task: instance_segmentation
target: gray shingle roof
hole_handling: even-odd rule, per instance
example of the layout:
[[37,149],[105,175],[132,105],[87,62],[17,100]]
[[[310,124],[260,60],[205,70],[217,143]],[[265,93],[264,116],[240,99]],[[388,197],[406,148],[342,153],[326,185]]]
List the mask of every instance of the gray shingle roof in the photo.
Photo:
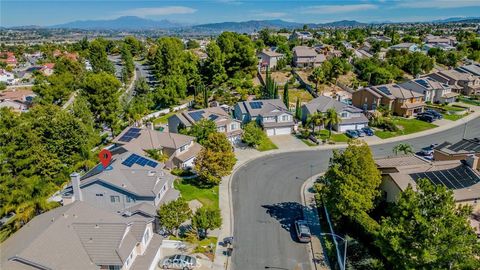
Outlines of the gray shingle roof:
[[[243,113],[249,113],[252,118],[256,118],[258,116],[272,116],[281,114],[286,113],[291,114],[286,107],[282,100],[278,99],[269,99],[267,100],[263,100],[245,101],[239,102],[239,106]],[[255,107],[254,104],[257,104],[261,102],[261,106]]]
[[338,112],[343,111],[347,111],[355,113],[358,112],[358,113],[362,112],[362,110],[352,106],[348,105],[329,97],[325,96],[320,96],[303,105],[307,110],[310,114],[312,114],[316,112],[323,112],[321,113],[327,112],[327,110],[332,108],[336,110]]
[[134,138],[129,142],[123,142],[118,140],[130,129],[126,128],[123,132],[118,135],[112,142],[122,145],[127,150],[142,154],[145,149],[157,149],[162,148],[177,149],[184,145],[189,143],[194,140],[194,137],[181,134],[178,133],[162,132],[145,128],[141,128],[140,135],[138,138]]

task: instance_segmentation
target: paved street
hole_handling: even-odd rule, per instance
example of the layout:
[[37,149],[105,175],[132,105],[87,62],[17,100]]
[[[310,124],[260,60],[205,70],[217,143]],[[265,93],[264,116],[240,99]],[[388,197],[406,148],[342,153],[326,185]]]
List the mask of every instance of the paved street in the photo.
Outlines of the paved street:
[[[293,220],[300,214],[303,208],[300,196],[300,189],[305,180],[312,175],[326,170],[332,150],[313,150],[311,151],[282,153],[265,156],[248,163],[237,171],[232,179],[232,194],[234,217],[234,235],[236,239],[235,249],[232,260],[232,264],[235,270],[284,269],[310,269],[310,264],[307,253],[308,246],[294,241],[295,237],[291,232]],[[446,140],[455,141],[462,138],[464,126],[442,131],[438,133],[405,141],[411,144],[416,150],[433,143],[440,143]],[[400,142],[373,146],[372,149],[376,157],[391,155],[393,146]],[[466,131],[467,137],[480,136],[480,118],[477,118],[468,123]]]

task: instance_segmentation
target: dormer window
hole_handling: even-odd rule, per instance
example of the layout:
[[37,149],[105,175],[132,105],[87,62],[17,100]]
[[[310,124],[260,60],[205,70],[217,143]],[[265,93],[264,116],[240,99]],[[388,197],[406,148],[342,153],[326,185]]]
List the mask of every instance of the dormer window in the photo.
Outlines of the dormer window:
[[186,150],[188,145],[184,145],[180,147],[180,152],[182,152]]

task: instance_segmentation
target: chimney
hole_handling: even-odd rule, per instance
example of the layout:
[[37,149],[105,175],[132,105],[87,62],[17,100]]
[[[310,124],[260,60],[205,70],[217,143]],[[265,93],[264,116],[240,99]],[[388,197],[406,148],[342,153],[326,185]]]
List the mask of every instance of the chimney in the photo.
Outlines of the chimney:
[[70,175],[73,189],[74,201],[83,201],[83,198],[80,186],[80,174],[76,172],[75,172]]
[[467,156],[466,160],[465,160],[468,166],[474,170],[480,169],[479,168],[479,157],[473,154],[468,156]]

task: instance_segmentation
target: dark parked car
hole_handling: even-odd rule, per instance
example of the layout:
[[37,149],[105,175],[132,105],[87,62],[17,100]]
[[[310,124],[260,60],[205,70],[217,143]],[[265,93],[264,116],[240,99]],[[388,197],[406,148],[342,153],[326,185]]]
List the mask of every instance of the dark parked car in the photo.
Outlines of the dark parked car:
[[359,137],[365,137],[366,135],[366,133],[361,129],[357,130],[356,131]]
[[359,136],[358,132],[355,130],[347,130],[346,133],[347,136],[354,139],[358,138]]
[[428,114],[433,116],[437,119],[442,119],[443,117],[443,115],[435,110],[429,109],[425,111],[425,114]]
[[424,121],[430,123],[434,122],[436,120],[434,116],[433,115],[425,114],[421,114],[416,117],[419,120]]
[[372,136],[374,135],[374,131],[370,128],[369,127],[365,127],[361,129],[363,130],[362,131],[368,136]]

